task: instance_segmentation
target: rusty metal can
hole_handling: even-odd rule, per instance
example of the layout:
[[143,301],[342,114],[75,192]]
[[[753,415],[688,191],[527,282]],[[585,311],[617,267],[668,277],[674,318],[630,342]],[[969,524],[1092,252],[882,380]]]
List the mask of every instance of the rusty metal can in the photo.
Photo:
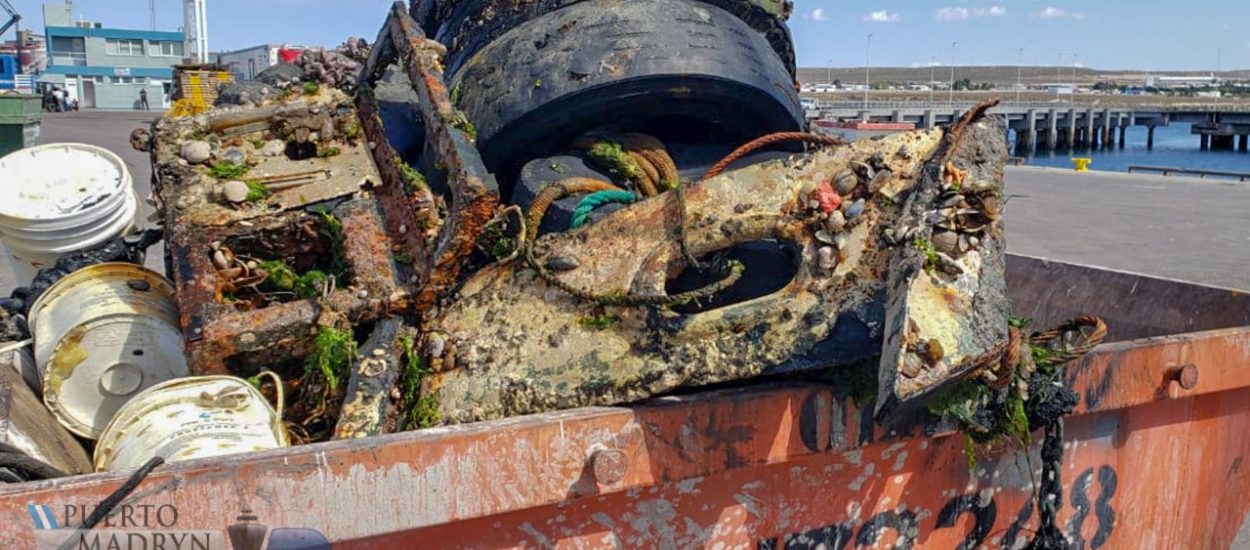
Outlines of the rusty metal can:
[[117,471],[140,467],[154,456],[160,456],[169,462],[275,449],[289,446],[289,439],[281,418],[283,402],[281,381],[271,373],[265,373],[274,377],[277,389],[277,407],[272,406],[258,390],[247,381],[231,376],[192,377],[169,381],[148,389],[127,403],[106,427],[94,450],[95,471]]
[[173,285],[158,274],[133,264],[105,263],[85,268],[66,276],[44,292],[32,307],[30,314],[35,360],[41,377],[44,402],[66,428],[83,437],[96,439],[117,410],[141,391],[165,381],[189,375],[179,330]]

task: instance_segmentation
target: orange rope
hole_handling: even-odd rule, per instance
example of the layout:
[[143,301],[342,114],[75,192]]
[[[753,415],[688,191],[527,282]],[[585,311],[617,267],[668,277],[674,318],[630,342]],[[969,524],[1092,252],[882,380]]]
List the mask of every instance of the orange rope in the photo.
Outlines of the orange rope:
[[840,138],[809,133],[797,132],[780,132],[758,138],[738,148],[708,170],[703,177],[704,180],[717,176],[734,163],[756,151],[782,142],[797,141],[819,145],[832,146],[845,145],[845,141]]
[[622,190],[618,187],[605,181],[581,177],[570,177],[543,188],[531,203],[527,215],[527,242],[531,242],[536,239],[542,220],[552,203],[570,195],[603,191]]

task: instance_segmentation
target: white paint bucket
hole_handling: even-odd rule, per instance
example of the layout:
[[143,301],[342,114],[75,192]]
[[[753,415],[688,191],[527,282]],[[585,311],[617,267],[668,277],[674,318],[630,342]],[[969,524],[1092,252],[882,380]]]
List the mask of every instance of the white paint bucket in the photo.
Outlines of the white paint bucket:
[[278,390],[276,410],[248,381],[228,376],[209,376],[178,379],[149,388],[126,404],[110,422],[97,444],[93,460],[96,471],[117,471],[138,468],[157,455],[169,462],[275,449],[289,446],[289,439],[281,418],[283,403],[281,380],[271,373],[263,373],[272,377]]
[[60,143],[23,149],[0,159],[0,171],[9,178],[0,189],[0,239],[4,242],[19,283],[24,284],[33,279],[39,269],[50,266],[64,254],[93,247],[112,239],[126,235],[135,229],[139,210],[139,201],[133,189],[131,176],[120,157],[105,149],[85,144]]
[[30,309],[30,324],[34,342],[34,355],[41,377],[44,402],[66,428],[83,437],[96,440],[113,416],[126,402],[145,389],[166,381],[189,375],[179,330],[173,285],[158,274],[133,264],[107,263],[88,267],[70,274],[45,291]]

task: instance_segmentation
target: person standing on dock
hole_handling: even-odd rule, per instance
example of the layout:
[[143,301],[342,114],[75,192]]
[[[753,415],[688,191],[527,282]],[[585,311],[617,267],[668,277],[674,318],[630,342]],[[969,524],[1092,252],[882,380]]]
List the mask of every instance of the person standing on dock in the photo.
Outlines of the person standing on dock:
[[140,109],[145,111],[150,110],[150,108],[146,90],[145,88],[141,88],[139,92],[140,102]]

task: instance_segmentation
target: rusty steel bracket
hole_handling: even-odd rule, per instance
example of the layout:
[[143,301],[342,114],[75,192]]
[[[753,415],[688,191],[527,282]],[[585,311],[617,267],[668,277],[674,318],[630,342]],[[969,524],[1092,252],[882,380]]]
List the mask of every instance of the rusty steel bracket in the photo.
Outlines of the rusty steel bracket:
[[[427,37],[408,13],[402,2],[396,2],[376,41],[370,56],[362,69],[360,81],[370,86],[376,83],[389,65],[399,63],[408,76],[418,97],[417,107],[424,121],[427,142],[437,156],[437,165],[446,171],[451,190],[449,213],[429,245],[419,245],[409,249],[414,257],[418,291],[412,305],[414,311],[421,312],[449,294],[457,285],[461,271],[472,252],[479,236],[493,216],[500,201],[498,184],[485,167],[475,146],[472,125],[452,103],[445,85],[440,62],[446,48]],[[363,104],[371,100],[362,95],[362,111],[374,110]]]

